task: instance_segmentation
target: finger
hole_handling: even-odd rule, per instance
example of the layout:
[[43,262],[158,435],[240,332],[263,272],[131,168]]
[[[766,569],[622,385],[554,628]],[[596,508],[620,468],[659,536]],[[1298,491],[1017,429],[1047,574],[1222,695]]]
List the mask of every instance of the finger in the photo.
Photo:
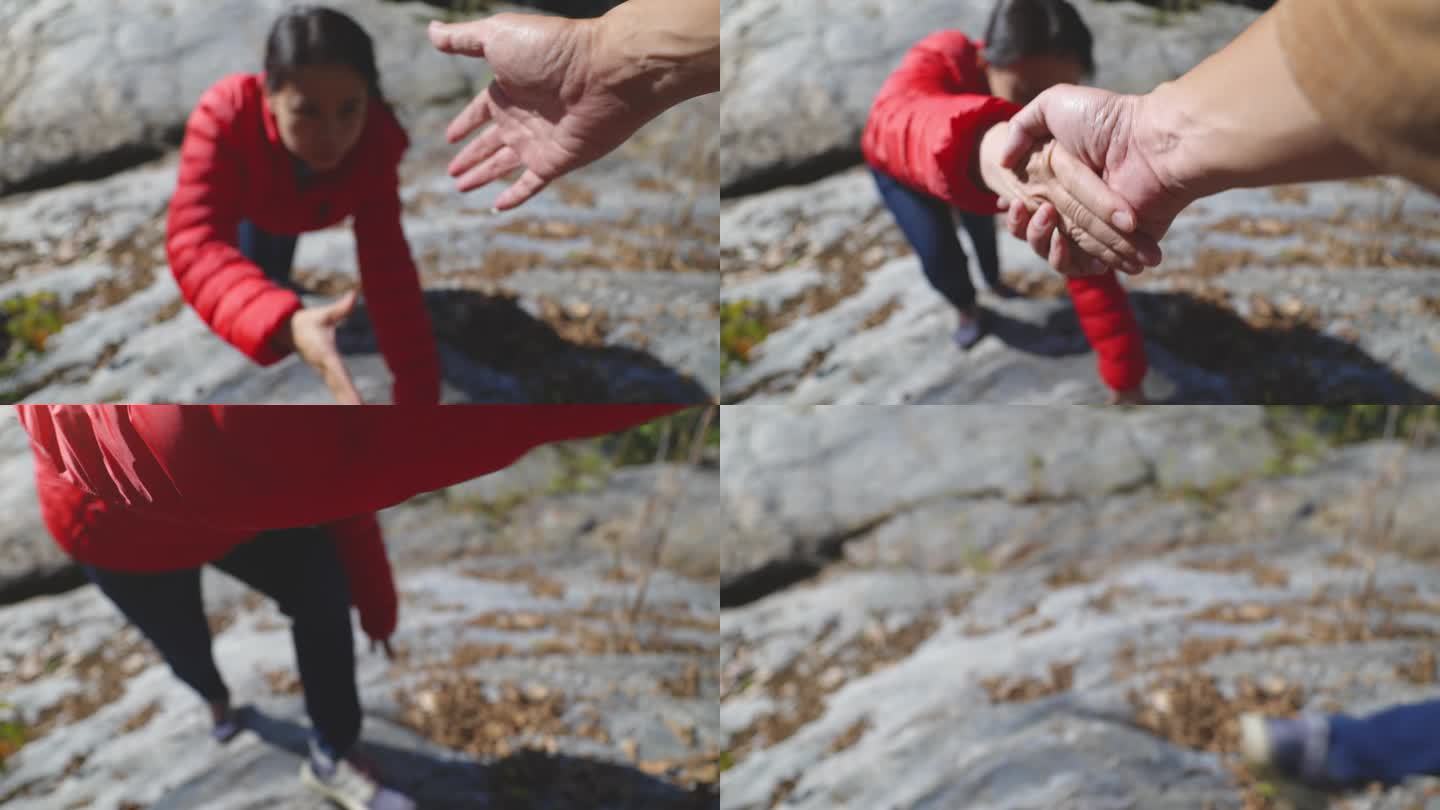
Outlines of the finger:
[[527,170],[522,177],[502,193],[495,203],[495,208],[502,211],[518,206],[532,197],[548,185],[548,181],[544,179],[532,170]]
[[443,23],[433,20],[428,27],[428,35],[433,45],[442,52],[477,57],[484,57],[486,40],[490,29],[490,24],[488,18],[464,23]]
[[457,142],[488,122],[493,118],[494,107],[490,89],[488,87],[478,95],[451,121],[446,130],[447,142],[452,144]]
[[322,374],[327,386],[340,404],[347,405],[361,405],[363,401],[337,350],[332,344],[328,349],[323,361],[323,370]]
[[1002,211],[1008,210],[1012,207],[1009,199],[1004,197],[999,197],[997,200],[997,207]]
[[1102,267],[1133,272],[1139,272],[1141,268],[1138,257],[1131,258],[1116,251],[1085,229],[1086,224],[1094,228],[1096,220],[1087,212],[1071,199],[1062,199],[1061,204],[1065,213],[1062,213],[1062,230],[1078,249],[1099,262]]
[[1040,142],[1051,137],[1046,117],[1046,104],[1049,98],[1048,91],[1042,93],[1009,120],[1009,127],[1005,144],[1001,154],[1001,166],[1014,169],[1026,155]]
[[328,386],[339,405],[364,405],[363,400],[353,382],[345,370],[332,368],[328,374]]
[[1025,233],[1025,238],[1038,256],[1045,257],[1050,253],[1053,233],[1056,232],[1057,216],[1053,205],[1045,203],[1033,214]]
[[452,160],[446,170],[451,177],[458,177],[489,158],[506,146],[500,126],[493,126],[483,132],[460,151]]
[[358,294],[357,290],[351,290],[339,299],[326,307],[324,316],[322,320],[325,325],[333,327],[346,319],[352,314],[358,299]]
[[[1135,264],[1159,265],[1160,247],[1148,234],[1134,233],[1136,217],[1132,207],[1087,166],[1066,150],[1056,149],[1051,152],[1051,168],[1060,184],[1069,194],[1074,205],[1061,211],[1079,227],[1116,254]],[[1093,254],[1097,252],[1082,244],[1082,248]]]
[[1016,204],[1007,211],[1005,225],[1006,230],[1014,237],[1021,240],[1026,240],[1026,229],[1033,214],[1025,204]]
[[1076,273],[1069,266],[1069,252],[1067,239],[1058,229],[1051,232],[1048,254],[1048,260],[1052,268],[1064,275],[1072,275]]
[[507,175],[521,165],[521,158],[513,148],[507,145],[497,151],[483,162],[463,174],[457,178],[457,189],[463,193],[479,188]]

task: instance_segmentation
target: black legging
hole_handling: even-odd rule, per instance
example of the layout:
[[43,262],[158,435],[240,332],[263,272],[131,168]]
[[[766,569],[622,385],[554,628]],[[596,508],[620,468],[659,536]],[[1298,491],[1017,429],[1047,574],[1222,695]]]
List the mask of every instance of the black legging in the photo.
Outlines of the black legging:
[[[317,528],[270,531],[236,547],[213,565],[276,601],[280,610],[292,620],[292,636],[306,708],[319,743],[341,757],[358,741],[361,725],[348,585],[332,536]],[[209,702],[229,701],[229,692],[213,659],[211,634],[204,610],[199,567],[149,575],[82,567],[87,575],[156,648],[178,678]]]
[[[956,233],[951,207],[942,200],[911,189],[889,175],[871,168],[872,173],[882,198],[919,259],[923,270],[931,285],[958,309],[969,311],[975,305],[976,291],[969,276],[967,260]],[[999,287],[999,266],[994,216],[962,213],[959,220],[974,243],[982,276],[992,287]]]

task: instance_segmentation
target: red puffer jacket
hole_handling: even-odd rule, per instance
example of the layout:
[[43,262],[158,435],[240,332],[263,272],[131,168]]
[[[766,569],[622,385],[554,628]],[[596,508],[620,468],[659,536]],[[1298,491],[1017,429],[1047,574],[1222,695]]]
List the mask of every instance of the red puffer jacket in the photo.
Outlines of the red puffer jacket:
[[[221,558],[234,547],[256,536],[252,531],[221,531],[158,519],[106,502],[65,480],[45,452],[34,453],[37,486],[43,518],[53,537],[65,552],[80,562],[115,571],[146,573],[197,567]],[[333,538],[348,580],[352,604],[358,609],[362,628],[372,639],[383,640],[392,636],[398,621],[398,596],[379,523],[372,512],[355,518],[329,523],[323,527]]]
[[166,246],[170,266],[185,299],[217,334],[259,364],[269,365],[283,358],[273,338],[302,303],[296,294],[269,280],[237,247],[237,225],[247,219],[266,232],[290,235],[325,228],[352,216],[361,285],[380,349],[394,377],[393,400],[398,404],[433,404],[439,399],[439,360],[415,265],[401,226],[398,165],[409,144],[407,136],[385,104],[371,103],[363,134],[339,167],[301,183],[263,95],[263,74],[236,74],[221,79],[203,95],[188,121],[182,146],[177,188],[170,202]]
[[[1021,107],[991,94],[980,53],[982,45],[957,31],[940,31],[925,38],[909,50],[898,67],[883,84],[871,108],[862,136],[862,150],[868,164],[910,187],[971,213],[998,214],[997,196],[977,187],[971,178],[980,135],[992,125],[1011,118]],[[1125,292],[1113,273],[1066,280],[1084,332],[1096,351],[1100,377],[1114,390],[1129,390],[1140,384],[1147,370],[1142,336]]]
[[641,424],[685,407],[681,405],[396,406],[392,407],[109,405],[16,405],[32,445],[42,515],[57,544],[78,561],[115,570],[146,572],[195,567],[216,559],[263,530],[325,524],[338,543],[364,627],[373,638],[385,638],[395,627],[395,590],[374,510],[394,505],[412,496],[502,469],[541,444],[603,435]]

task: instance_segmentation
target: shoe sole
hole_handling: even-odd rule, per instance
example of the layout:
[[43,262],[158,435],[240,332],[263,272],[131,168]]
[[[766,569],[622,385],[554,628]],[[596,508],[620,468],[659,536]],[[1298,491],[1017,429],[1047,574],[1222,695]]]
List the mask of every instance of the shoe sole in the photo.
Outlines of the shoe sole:
[[1245,715],[1240,718],[1241,752],[1252,774],[1262,783],[1261,791],[1271,794],[1279,810],[1328,810],[1332,797],[1294,780],[1269,764],[1269,737],[1264,718],[1258,715]]
[[339,794],[318,779],[314,773],[308,762],[302,764],[300,776],[302,784],[345,810],[369,810],[365,804],[358,804]]

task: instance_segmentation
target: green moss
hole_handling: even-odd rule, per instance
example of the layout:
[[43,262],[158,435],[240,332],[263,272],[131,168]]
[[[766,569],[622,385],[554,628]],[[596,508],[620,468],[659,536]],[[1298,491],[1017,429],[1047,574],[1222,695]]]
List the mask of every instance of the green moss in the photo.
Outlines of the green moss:
[[561,459],[561,469],[551,481],[545,494],[554,495],[577,494],[592,491],[604,485],[615,466],[600,449],[592,444],[580,445],[556,445]]
[[[18,719],[10,719],[8,720],[0,720],[0,772],[5,772],[7,759],[25,745],[29,738],[28,728]],[[0,703],[0,712],[9,712],[13,708],[8,704]]]
[[992,572],[995,568],[995,564],[984,549],[977,548],[972,545],[966,544],[961,556],[965,565],[976,573],[982,575]]
[[1393,437],[1401,440],[1413,438],[1428,424],[1432,438],[1435,427],[1440,426],[1440,405],[1365,405],[1317,406],[1272,406],[1266,409],[1273,423],[1307,428],[1335,446],[1350,444],[1384,438],[1392,420],[1394,424]]
[[480,515],[494,522],[501,523],[507,522],[512,514],[520,507],[529,502],[534,493],[512,492],[493,499],[486,499],[475,497],[454,499],[447,502],[445,507],[450,511],[465,514],[473,514]]
[[1223,477],[1203,485],[1187,484],[1173,489],[1169,495],[1213,508],[1219,507],[1226,497],[1241,487],[1245,483],[1245,479],[1241,477]]
[[768,336],[769,331],[764,322],[766,314],[763,306],[748,300],[721,303],[721,327],[722,375],[736,365],[748,364],[751,351]]

